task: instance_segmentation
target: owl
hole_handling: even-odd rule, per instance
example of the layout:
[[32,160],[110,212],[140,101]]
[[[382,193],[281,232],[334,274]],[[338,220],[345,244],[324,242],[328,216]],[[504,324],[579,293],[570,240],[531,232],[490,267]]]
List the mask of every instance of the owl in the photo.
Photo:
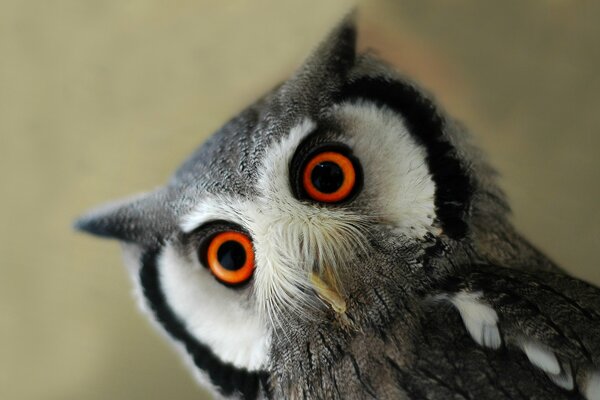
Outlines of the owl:
[[266,399],[600,399],[600,289],[567,275],[518,234],[509,221],[509,205],[495,181],[495,173],[469,141],[464,127],[444,113],[423,90],[370,53],[356,53],[356,29],[353,16],[344,19],[291,77],[230,120],[188,158],[165,185],[154,191],[96,209],[78,220],[75,227],[88,233],[120,240],[143,309],[180,352],[202,385],[221,398]]

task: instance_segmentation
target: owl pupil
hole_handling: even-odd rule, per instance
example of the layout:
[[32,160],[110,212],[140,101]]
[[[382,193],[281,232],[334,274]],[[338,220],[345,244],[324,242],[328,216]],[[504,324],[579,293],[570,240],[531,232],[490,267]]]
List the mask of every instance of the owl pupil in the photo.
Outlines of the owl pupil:
[[239,269],[243,267],[246,261],[246,254],[244,249],[242,245],[235,241],[229,241],[222,243],[217,252],[217,257],[219,262],[224,269],[234,271]]
[[316,189],[323,193],[334,193],[342,186],[344,179],[344,174],[340,166],[333,162],[326,161],[316,165],[312,171],[311,176],[311,181]]

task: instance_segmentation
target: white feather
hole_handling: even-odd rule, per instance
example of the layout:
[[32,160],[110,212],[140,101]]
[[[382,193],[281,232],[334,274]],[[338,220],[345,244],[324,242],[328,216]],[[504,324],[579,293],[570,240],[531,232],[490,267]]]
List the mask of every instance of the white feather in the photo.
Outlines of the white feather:
[[450,298],[451,303],[457,308],[468,331],[473,338],[479,345],[495,349],[499,348],[501,344],[501,339],[497,324],[498,322],[498,316],[495,310],[481,301],[481,292],[474,293],[462,291]]
[[572,372],[570,367],[568,364],[564,364],[562,369],[560,373],[555,375],[553,374],[547,374],[550,379],[558,386],[564,389],[569,390],[573,390],[574,386],[574,381]]
[[[444,296],[436,299],[448,299],[458,310],[468,331],[476,342],[481,345],[495,349],[499,348],[501,344],[501,338],[498,327],[498,317],[496,312],[489,306],[481,301],[482,293],[462,291],[450,298]],[[545,348],[539,343],[532,341],[525,341],[521,343],[521,347],[532,364],[544,371],[555,384],[567,390],[572,390],[574,387],[574,381],[570,366],[565,364],[562,369],[557,358],[553,352]]]
[[333,113],[340,121],[346,141],[360,160],[364,170],[365,182],[362,197],[369,199],[370,207],[375,210],[378,216],[395,227],[398,232],[405,236],[419,238],[430,232],[438,235],[439,231],[432,225],[436,215],[434,200],[435,194],[435,186],[426,161],[427,153],[425,148],[418,145],[406,126],[401,115],[385,107],[380,107],[366,101],[355,101],[338,105]]
[[267,329],[261,322],[251,304],[245,305],[243,292],[231,290],[215,281],[208,270],[200,265],[196,257],[184,257],[168,243],[158,260],[158,269],[163,292],[168,303],[175,313],[185,324],[188,331],[202,343],[209,346],[222,361],[250,370],[259,370],[266,362],[270,336]]
[[558,375],[561,371],[560,365],[554,353],[544,347],[540,343],[531,341],[526,341],[522,343],[523,350],[530,361],[530,362],[547,373],[553,375]]
[[600,372],[596,371],[588,374],[587,381],[585,385],[585,389],[584,394],[587,400],[600,400]]
[[157,331],[166,339],[171,342],[176,351],[179,353],[186,366],[193,374],[198,383],[210,390],[218,396],[218,389],[212,383],[207,375],[200,369],[196,367],[192,358],[181,342],[176,341],[169,335],[166,332],[160,323],[153,317],[152,312],[142,290],[141,283],[139,279],[139,271],[141,267],[140,261],[141,249],[135,244],[122,243],[123,254],[123,258],[126,266],[132,277],[135,298],[141,311],[148,316],[150,321]]

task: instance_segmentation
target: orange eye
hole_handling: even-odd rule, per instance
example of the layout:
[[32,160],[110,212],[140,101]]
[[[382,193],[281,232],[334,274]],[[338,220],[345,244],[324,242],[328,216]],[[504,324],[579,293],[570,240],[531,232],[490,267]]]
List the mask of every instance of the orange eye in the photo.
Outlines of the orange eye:
[[252,244],[250,239],[246,234],[234,231],[226,231],[218,234],[212,238],[208,247],[206,260],[210,269],[214,276],[225,284],[234,285],[240,284],[245,282],[251,277],[254,270],[254,254]]
[[342,201],[349,197],[356,185],[356,171],[352,161],[346,156],[338,152],[332,151],[326,151],[316,155],[308,161],[303,171],[302,181],[303,187],[307,195],[312,199],[316,201],[328,203],[334,203]]

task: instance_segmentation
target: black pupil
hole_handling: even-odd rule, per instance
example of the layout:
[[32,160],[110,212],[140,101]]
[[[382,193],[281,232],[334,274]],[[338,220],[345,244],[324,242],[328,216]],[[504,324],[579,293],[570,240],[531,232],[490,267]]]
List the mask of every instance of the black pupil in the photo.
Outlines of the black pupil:
[[311,173],[311,180],[315,188],[322,193],[334,193],[341,187],[344,181],[344,174],[339,165],[333,162],[326,161],[316,165]]
[[217,257],[219,262],[223,268],[229,270],[234,271],[242,268],[246,261],[246,253],[244,248],[239,242],[233,241],[227,241],[221,244],[217,252]]

